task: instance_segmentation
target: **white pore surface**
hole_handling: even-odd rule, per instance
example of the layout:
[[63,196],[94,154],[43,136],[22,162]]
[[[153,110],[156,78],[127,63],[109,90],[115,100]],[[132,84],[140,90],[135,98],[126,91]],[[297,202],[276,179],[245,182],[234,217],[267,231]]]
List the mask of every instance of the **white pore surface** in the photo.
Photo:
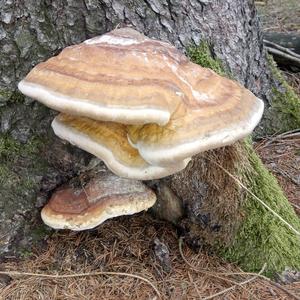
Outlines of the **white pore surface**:
[[104,106],[91,100],[75,98],[56,92],[37,84],[28,82],[26,80],[22,80],[18,85],[19,90],[24,94],[37,100],[49,107],[55,110],[68,113],[72,112],[74,114],[91,118],[97,120],[119,122],[125,124],[135,124],[156,123],[160,125],[165,125],[170,119],[170,112],[158,109],[141,107],[114,107]]
[[114,45],[125,46],[136,44],[139,44],[143,41],[138,41],[138,40],[127,37],[119,37],[112,35],[107,34],[107,35],[100,36],[89,39],[85,41],[84,42],[84,43],[89,45],[98,44],[104,44],[102,43]]
[[128,203],[128,201],[122,201],[117,205],[109,207],[109,206],[97,216],[98,215],[94,215],[88,218],[88,213],[81,216],[76,216],[70,219],[61,214],[57,214],[49,216],[42,209],[41,213],[41,217],[44,223],[49,226],[55,229],[68,229],[76,231],[80,231],[90,229],[95,227],[99,225],[108,219],[119,216],[124,215],[131,215],[147,209],[154,205],[155,201],[155,197],[150,202],[149,199],[142,200],[142,199],[135,200]]
[[185,157],[190,157],[201,152],[225,146],[229,145],[245,137],[250,134],[259,122],[262,116],[264,109],[264,105],[263,101],[257,98],[258,100],[257,105],[252,113],[252,116],[248,120],[224,129],[220,129],[220,131],[213,133],[208,136],[185,143],[163,148],[164,147],[157,148],[153,147],[138,142],[135,144],[129,140],[129,141],[139,152],[142,157],[150,164],[154,164],[162,166],[172,163],[175,161],[182,161]]
[[52,121],[52,127],[56,135],[63,139],[68,141],[72,144],[77,146],[82,149],[96,156],[104,161],[108,168],[118,176],[128,178],[142,180],[149,180],[161,178],[175,173],[185,168],[190,160],[190,158],[180,161],[175,164],[171,163],[170,165],[165,167],[161,167],[156,165],[150,165],[145,162],[145,165],[141,168],[124,165],[117,160],[114,156],[112,151],[104,146],[99,144],[83,133],[78,131],[73,128],[67,126],[56,118]]

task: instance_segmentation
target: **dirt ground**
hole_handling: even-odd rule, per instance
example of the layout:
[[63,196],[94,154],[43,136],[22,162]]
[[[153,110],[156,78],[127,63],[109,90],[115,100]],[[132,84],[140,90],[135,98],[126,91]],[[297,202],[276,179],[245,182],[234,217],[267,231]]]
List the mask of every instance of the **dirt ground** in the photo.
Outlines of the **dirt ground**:
[[[168,223],[156,220],[145,214],[140,214],[133,217],[123,217],[110,220],[95,230],[77,233],[68,231],[55,232],[50,238],[45,239],[43,247],[34,250],[29,257],[19,260],[13,257],[4,262],[0,266],[0,299],[10,300],[61,299],[105,299],[109,300],[120,299],[189,299],[287,299],[300,299],[300,282],[284,286],[285,291],[276,284],[254,274],[243,273],[239,268],[203,251],[196,253],[189,249],[184,242],[180,243],[176,229]],[[278,179],[296,211],[300,216],[300,133],[296,131],[279,136],[271,137],[259,142],[255,146],[267,167]],[[271,31],[300,31],[300,9],[299,0],[269,0],[260,2],[259,8],[264,28]],[[300,84],[299,75],[287,74],[290,82],[300,94]],[[1,274],[3,270],[12,274]],[[291,291],[294,295],[287,293]]]

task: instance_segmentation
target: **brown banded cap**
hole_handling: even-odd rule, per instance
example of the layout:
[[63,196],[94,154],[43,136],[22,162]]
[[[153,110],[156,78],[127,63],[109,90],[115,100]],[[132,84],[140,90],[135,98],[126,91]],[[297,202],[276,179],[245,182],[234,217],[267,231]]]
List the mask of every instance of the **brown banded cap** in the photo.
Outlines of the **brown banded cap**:
[[83,117],[78,117],[65,114],[61,114],[56,117],[52,123],[52,127],[56,135],[65,140],[94,155],[103,160],[109,169],[119,176],[129,178],[143,180],[157,179],[163,177],[173,174],[185,168],[189,161],[189,158],[179,162],[165,166],[150,165],[140,156],[138,151],[129,144],[127,137],[127,129],[126,125],[118,123],[97,121]]
[[186,76],[186,80],[191,83],[196,92],[201,91],[203,99],[195,97],[189,97],[177,110],[172,116],[170,122],[164,126],[159,126],[155,124],[147,124],[143,126],[128,126],[128,135],[131,145],[138,149],[141,156],[150,164],[157,164],[162,166],[171,162],[184,160],[186,157],[190,157],[200,152],[224,146],[231,144],[238,140],[243,138],[251,133],[262,117],[264,106],[263,101],[254,96],[251,92],[241,86],[236,82],[220,76],[210,70],[201,68],[200,66],[193,65],[189,74],[184,72]]
[[36,66],[18,85],[21,92],[33,98],[58,111],[87,117],[98,120],[112,121],[127,124],[137,124],[156,123],[162,125],[168,122],[171,114],[175,111],[182,99],[182,92],[176,82],[180,81],[169,67],[169,61],[183,61],[187,59],[176,48],[167,43],[150,39],[130,28],[122,28],[88,40],[78,45],[67,47],[58,55]]
[[139,181],[121,178],[109,172],[101,172],[83,188],[68,186],[55,192],[48,203],[41,211],[41,216],[45,224],[56,229],[69,229],[77,231],[94,228],[108,219],[122,215],[130,215],[147,209],[154,205],[156,198],[155,193],[149,188]]
[[25,94],[34,98],[59,111],[103,121],[109,121],[128,124],[128,138],[130,143],[149,164],[161,167],[180,162],[199,152],[227,145],[248,135],[258,123],[263,113],[263,102],[237,83],[222,77],[210,70],[190,62],[182,53],[168,43],[150,39],[131,28],[122,28],[88,40],[78,45],[67,47],[57,56],[36,66],[19,85],[19,89]]

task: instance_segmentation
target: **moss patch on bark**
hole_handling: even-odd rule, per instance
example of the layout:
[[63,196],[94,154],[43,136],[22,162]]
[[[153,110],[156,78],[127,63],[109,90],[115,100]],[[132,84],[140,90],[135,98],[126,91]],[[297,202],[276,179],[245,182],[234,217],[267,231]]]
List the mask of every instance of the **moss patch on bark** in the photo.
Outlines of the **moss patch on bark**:
[[209,68],[213,70],[220,75],[230,77],[225,71],[221,61],[217,58],[215,58],[209,47],[208,43],[204,42],[201,42],[199,46],[191,46],[191,47],[187,49],[187,54],[193,62],[198,64],[203,67]]
[[[221,252],[224,257],[230,261],[238,263],[244,270],[256,272],[260,270],[265,262],[267,264],[267,274],[271,275],[275,272],[283,271],[287,267],[300,270],[300,238],[279,219],[252,196],[247,193],[243,208],[245,217],[232,244]],[[240,177],[243,182],[248,188],[253,193],[296,229],[300,232],[300,221],[294,210],[288,201],[275,178],[265,167],[253,149],[249,141],[244,143],[244,149],[247,160],[241,164]]]
[[[241,209],[244,217],[240,223],[232,241],[225,247],[221,240],[215,244],[215,248],[223,257],[232,262],[238,263],[245,271],[259,271],[265,262],[267,266],[266,274],[269,276],[275,272],[281,272],[285,267],[289,267],[300,270],[300,238],[251,195],[241,190],[237,190],[240,194],[241,199],[243,199]],[[234,175],[240,179],[250,190],[297,230],[300,231],[300,222],[292,207],[288,201],[275,178],[265,167],[253,149],[251,142],[245,141],[242,145],[241,149],[243,158],[239,165],[238,170]],[[298,126],[298,118],[300,119],[297,97],[290,87],[283,80],[284,92],[273,91],[278,98],[273,104],[278,114],[278,118],[288,121],[291,117],[291,124]],[[220,61],[214,59],[207,44],[203,43],[198,47],[193,47],[188,52],[192,60],[202,66],[211,68],[221,75],[227,76]],[[282,76],[276,68],[277,76]],[[228,176],[225,172],[223,176]]]
[[11,89],[0,88],[0,107],[12,102],[17,103],[21,103],[23,102],[25,97],[21,94],[19,92],[10,90]]
[[[41,150],[44,143],[39,137],[31,137],[26,143],[22,143],[16,140],[7,134],[0,134],[0,218],[2,221],[0,225],[0,232],[5,234],[0,241],[0,253],[4,253],[13,250],[13,252],[27,250],[27,244],[32,244],[33,239],[30,235],[27,227],[31,226],[32,222],[36,217],[37,210],[35,206],[36,202],[36,195],[40,187],[40,183],[44,174],[47,172],[48,165],[45,159],[41,154]],[[16,247],[15,244],[22,245],[23,241],[25,246]],[[29,243],[24,242],[24,238],[29,241]],[[26,230],[27,234],[23,234]]]
[[293,89],[287,82],[278,68],[273,58],[269,54],[268,60],[272,73],[274,77],[280,84],[276,89],[275,86],[272,90],[272,101],[271,105],[265,112],[265,117],[266,121],[265,130],[267,134],[279,133],[295,129],[300,128],[300,98]]

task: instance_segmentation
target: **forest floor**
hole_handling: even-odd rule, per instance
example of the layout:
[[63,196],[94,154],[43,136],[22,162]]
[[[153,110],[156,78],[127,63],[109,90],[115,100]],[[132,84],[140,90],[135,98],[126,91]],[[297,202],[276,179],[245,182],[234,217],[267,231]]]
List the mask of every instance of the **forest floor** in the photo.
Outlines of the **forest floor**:
[[255,1],[256,5],[260,15],[260,19],[263,26],[264,31],[287,32],[300,32],[300,9],[299,0],[260,0]]
[[[265,0],[261,1],[255,1],[260,16],[260,20],[264,31],[267,32],[283,32],[287,33],[291,32],[300,34],[300,4],[299,0]],[[300,95],[300,72],[291,72],[288,70],[284,70],[283,73],[291,86],[294,88],[296,92]]]
[[[0,298],[5,300],[78,299],[96,300],[101,299],[113,300],[126,299],[173,299],[178,300],[189,299],[265,299],[294,299],[292,295],[287,293],[287,291],[300,295],[300,282],[284,286],[285,290],[279,285],[264,279],[255,274],[249,274],[242,272],[239,268],[203,251],[196,253],[178,240],[178,235],[174,227],[168,223],[152,219],[148,214],[142,214],[131,217],[123,217],[110,220],[94,230],[79,233],[67,231],[56,232],[46,240],[44,247],[34,250],[30,258],[21,260],[12,259],[5,264],[5,269],[20,272],[1,277],[2,287]],[[212,297],[217,293],[223,293],[218,296]],[[67,278],[61,274],[69,274]],[[44,276],[40,274],[49,274]]]
[[[255,148],[258,153],[267,167],[277,178],[298,215],[300,214],[300,133],[298,129],[298,132],[290,132],[277,136],[267,138],[259,142]],[[265,0],[256,2],[263,30],[267,32],[283,32],[287,33],[291,32],[300,34],[300,5],[299,0]],[[298,95],[300,98],[300,72],[292,72],[288,70],[282,70],[283,75]]]
[[[196,253],[179,241],[176,229],[168,223],[156,220],[144,213],[132,217],[122,217],[110,220],[98,228],[87,232],[58,231],[44,241],[43,246],[33,250],[27,258],[24,252],[24,258],[20,260],[12,257],[1,267],[12,271],[11,276],[0,274],[0,299],[11,300],[74,299],[105,299],[109,300],[120,299],[189,299],[265,299],[294,299],[288,290],[300,297],[300,282],[281,286],[255,274],[244,273],[239,268],[203,251]],[[282,135],[270,137],[256,143],[255,147],[267,167],[277,178],[296,211],[300,216],[300,140],[299,133],[290,132]],[[281,31],[300,31],[299,0],[269,0],[262,3],[260,10],[264,27],[268,30]],[[285,73],[290,83],[300,95],[300,74]]]

